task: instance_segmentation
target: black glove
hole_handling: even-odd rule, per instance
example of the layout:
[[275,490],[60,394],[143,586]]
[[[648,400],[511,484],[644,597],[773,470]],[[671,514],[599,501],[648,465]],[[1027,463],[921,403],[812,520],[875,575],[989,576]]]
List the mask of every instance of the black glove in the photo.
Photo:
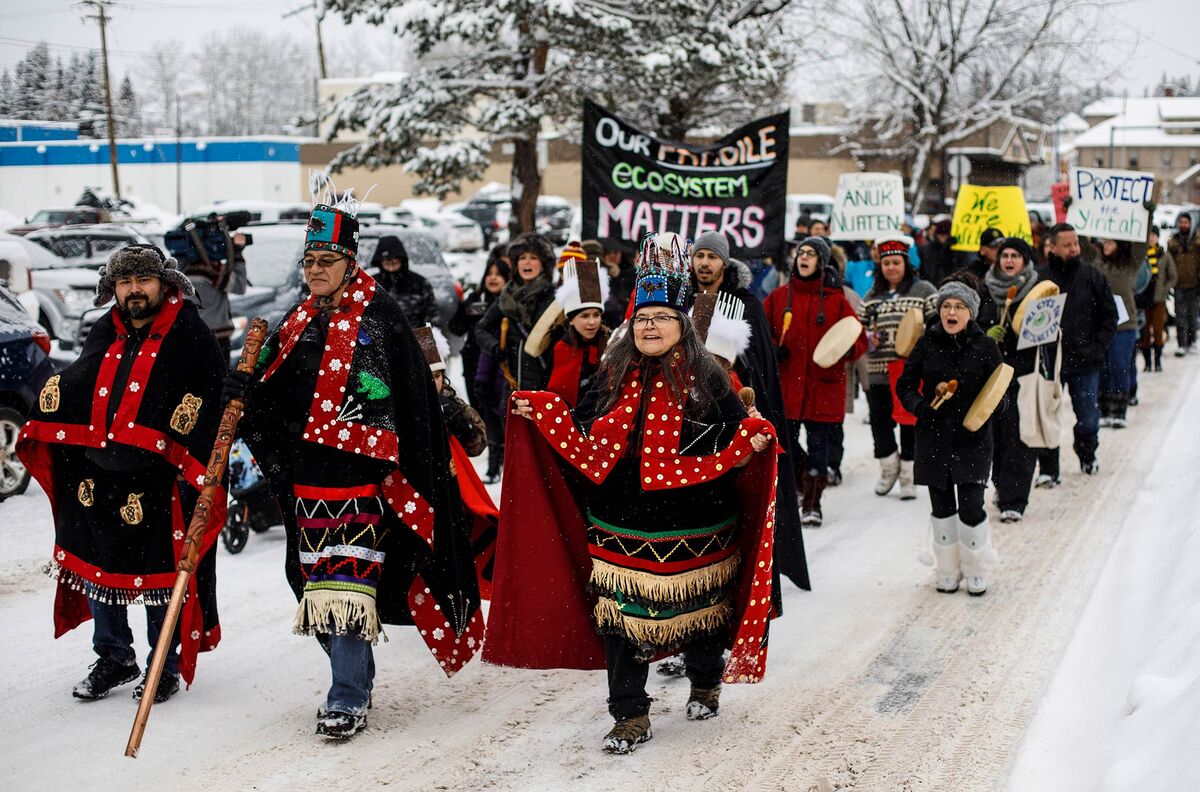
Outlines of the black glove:
[[253,381],[253,374],[246,373],[234,368],[227,375],[222,388],[222,405],[226,405],[231,401],[236,399],[246,403]]
[[781,362],[789,358],[791,353],[789,348],[785,346],[777,347],[777,359]]
[[1068,209],[1073,202],[1073,196],[1069,195],[1064,196],[1062,201],[1064,209]]
[[915,415],[918,420],[923,422],[927,422],[936,416],[936,412],[928,400],[923,400],[918,405]]

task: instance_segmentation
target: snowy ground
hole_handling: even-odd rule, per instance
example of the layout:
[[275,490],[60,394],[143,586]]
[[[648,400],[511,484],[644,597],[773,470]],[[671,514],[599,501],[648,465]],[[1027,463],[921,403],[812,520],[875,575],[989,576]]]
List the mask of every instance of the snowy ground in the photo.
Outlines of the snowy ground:
[[336,788],[576,790],[638,789],[903,790],[1137,790],[1189,788],[1200,773],[1194,753],[1200,657],[1200,540],[1196,535],[1200,422],[1200,362],[1169,358],[1167,374],[1143,377],[1142,406],[1133,409],[1130,429],[1102,434],[1102,475],[1086,480],[1066,450],[1062,488],[1035,492],[1025,523],[994,528],[1004,562],[985,598],[938,595],[915,554],[926,533],[927,502],[875,497],[864,404],[848,419],[845,483],[826,492],[826,526],[805,532],[816,591],[784,590],[785,616],[774,626],[767,679],[760,685],[726,687],[719,719],[697,724],[683,719],[687,683],[650,677],[655,738],[631,757],[606,757],[597,748],[608,726],[603,673],[511,671],[474,662],[453,680],[444,679],[412,630],[394,627],[377,650],[377,685],[369,728],[349,745],[329,745],[312,736],[315,710],[328,683],[328,664],[315,642],[289,634],[295,603],[282,575],[284,538],[279,528],[253,537],[239,556],[218,549],[223,643],[201,658],[195,686],[153,711],[139,760],[121,756],[136,707],[126,686],[99,703],[76,702],[69,692],[92,660],[87,626],[52,641],[52,583],[38,572],[53,540],[48,505],[38,488],[1,504],[0,621],[6,629],[0,690],[12,724],[0,745],[0,775],[5,789],[171,790]]

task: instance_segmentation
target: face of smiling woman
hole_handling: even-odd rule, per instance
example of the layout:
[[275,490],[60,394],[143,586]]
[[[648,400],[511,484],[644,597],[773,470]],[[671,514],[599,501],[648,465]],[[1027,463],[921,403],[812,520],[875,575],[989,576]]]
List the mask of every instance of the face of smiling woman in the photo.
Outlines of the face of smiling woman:
[[650,357],[659,357],[669,351],[679,342],[682,332],[681,321],[678,313],[671,309],[659,306],[638,309],[632,320],[635,346],[643,355]]

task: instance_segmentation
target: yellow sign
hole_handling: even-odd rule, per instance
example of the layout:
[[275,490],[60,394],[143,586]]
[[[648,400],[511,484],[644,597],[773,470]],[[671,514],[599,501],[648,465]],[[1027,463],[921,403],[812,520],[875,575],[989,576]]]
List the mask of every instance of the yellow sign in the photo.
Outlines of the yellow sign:
[[999,229],[1006,237],[1018,237],[1032,244],[1032,236],[1028,213],[1021,188],[1016,186],[988,186],[964,184],[960,188],[956,199],[951,232],[956,240],[953,250],[978,251],[982,233],[989,228]]

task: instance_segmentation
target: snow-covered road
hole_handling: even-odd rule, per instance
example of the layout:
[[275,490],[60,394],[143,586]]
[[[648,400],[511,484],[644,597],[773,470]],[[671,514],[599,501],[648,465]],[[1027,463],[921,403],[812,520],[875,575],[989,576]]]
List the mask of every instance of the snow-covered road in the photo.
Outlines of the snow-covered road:
[[[39,572],[53,540],[48,505],[35,484],[27,494],[0,504],[0,622],[4,627],[0,689],[10,724],[0,745],[0,784],[6,789],[173,790],[335,788],[455,789],[882,790],[1000,789],[1010,778],[1022,740],[1019,789],[1095,789],[1094,782],[1074,785],[1069,772],[1042,787],[1037,769],[1075,712],[1057,680],[1036,730],[1027,730],[1115,544],[1129,533],[1158,456],[1184,442],[1194,445],[1200,431],[1200,361],[1170,359],[1167,374],[1142,376],[1142,406],[1133,409],[1130,429],[1102,434],[1102,475],[1090,480],[1079,474],[1067,440],[1062,488],[1035,492],[1024,523],[993,526],[1004,563],[983,599],[937,594],[915,554],[926,533],[928,502],[875,497],[864,402],[847,418],[845,483],[826,492],[826,526],[806,532],[815,591],[785,590],[785,616],[773,626],[768,674],[762,685],[726,687],[719,718],[698,724],[683,719],[687,682],[650,677],[655,738],[631,757],[607,757],[597,749],[608,724],[603,673],[517,671],[473,663],[454,679],[445,680],[412,630],[393,627],[377,651],[377,684],[369,728],[348,745],[325,744],[312,734],[315,710],[328,683],[326,659],[315,643],[289,633],[295,603],[282,575],[282,530],[253,535],[238,557],[219,549],[219,592],[224,640],[217,651],[202,656],[195,685],[153,711],[139,760],[121,756],[135,709],[126,686],[100,702],[80,703],[69,693],[93,658],[86,626],[54,642],[51,621],[53,584]],[[1171,508],[1194,522],[1200,500],[1200,476],[1194,463],[1174,484]],[[1126,619],[1152,621],[1159,603],[1148,596]],[[1117,723],[1112,719],[1076,739],[1110,740]],[[1099,678],[1107,694],[1131,680]],[[1179,528],[1160,513],[1158,529],[1168,535]]]

